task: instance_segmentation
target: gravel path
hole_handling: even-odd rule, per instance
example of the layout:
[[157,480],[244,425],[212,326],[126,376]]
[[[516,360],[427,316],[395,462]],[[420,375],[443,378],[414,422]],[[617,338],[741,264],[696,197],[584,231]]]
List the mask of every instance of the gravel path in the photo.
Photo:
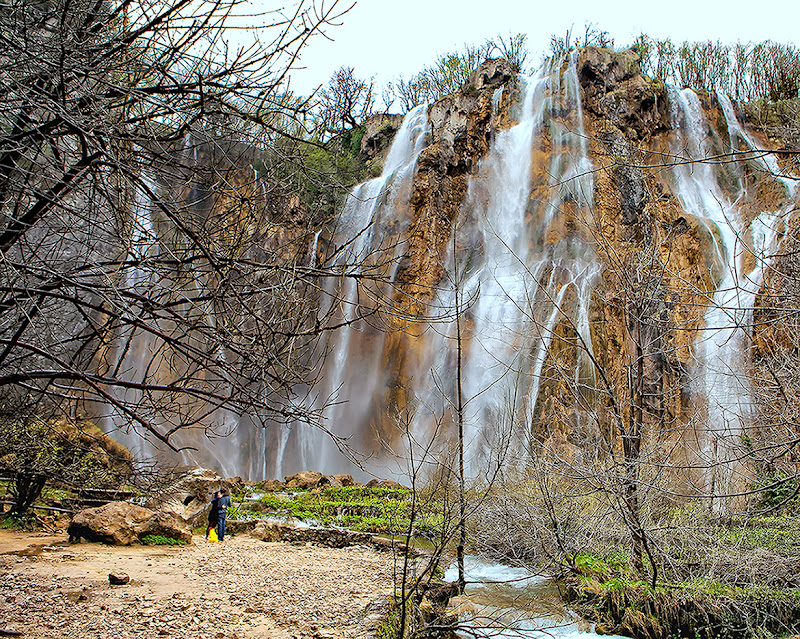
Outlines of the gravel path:
[[[392,588],[393,561],[391,554],[360,546],[338,549],[264,542],[243,535],[227,538],[224,544],[209,544],[196,536],[193,545],[185,547],[112,547],[89,543],[68,545],[65,538],[39,538],[0,531],[0,554],[0,573],[0,630],[22,631],[24,637],[81,639],[85,638],[110,639],[178,637],[182,639],[247,639],[252,638],[297,639],[364,639],[374,636]],[[125,571],[132,579],[126,586],[109,586],[108,573]]]

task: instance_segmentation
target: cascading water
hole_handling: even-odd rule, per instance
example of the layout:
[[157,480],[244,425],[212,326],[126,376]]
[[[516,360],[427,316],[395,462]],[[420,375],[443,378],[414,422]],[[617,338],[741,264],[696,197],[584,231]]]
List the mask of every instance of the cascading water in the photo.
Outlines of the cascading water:
[[[709,230],[716,255],[716,283],[704,315],[704,326],[696,348],[698,390],[706,402],[705,433],[699,452],[701,466],[708,469],[703,488],[709,495],[734,493],[738,474],[742,469],[735,461],[744,429],[752,413],[752,396],[747,366],[752,311],[764,268],[777,245],[777,230],[793,199],[794,187],[790,180],[779,178],[785,191],[785,205],[778,211],[761,213],[749,223],[741,208],[747,195],[739,164],[728,163],[722,167],[709,159],[731,151],[755,151],[757,147],[739,124],[730,101],[726,96],[720,96],[719,101],[726,119],[731,148],[724,148],[720,139],[716,137],[697,95],[689,89],[672,92],[672,123],[675,133],[672,143],[672,153],[677,158],[672,170],[674,189],[684,211],[703,221]],[[756,156],[753,161],[762,171],[779,176],[780,172],[772,156]],[[747,271],[746,255],[755,257],[755,267]]]
[[[615,393],[620,405],[632,406],[632,357],[626,303],[598,291],[599,283],[621,282],[608,266],[618,256],[621,267],[648,242],[656,250],[661,230],[684,216],[691,219],[693,256],[687,269],[706,292],[705,309],[688,318],[689,332],[702,319],[699,339],[688,338],[685,326],[674,356],[667,335],[658,335],[660,353],[643,355],[643,405],[669,385],[682,396],[673,403],[658,397],[666,422],[685,427],[683,374],[694,379],[690,410],[696,410],[698,443],[688,445],[704,473],[702,490],[723,493],[735,489],[737,448],[751,413],[752,394],[747,373],[748,327],[757,290],[787,223],[787,211],[796,198],[794,181],[781,175],[774,157],[761,154],[723,95],[718,100],[727,128],[720,133],[693,91],[670,92],[671,121],[653,134],[651,151],[667,140],[674,161],[665,185],[675,196],[651,197],[640,222],[621,213],[624,181],[634,182],[633,169],[615,156],[628,143],[621,128],[607,137],[597,119],[589,121],[592,144],[584,129],[581,83],[575,57],[481,94],[487,119],[486,145],[466,151],[441,145],[464,133],[465,116],[457,110],[477,94],[465,91],[457,101],[444,100],[430,109],[420,106],[406,116],[389,152],[381,176],[354,188],[334,228],[307,238],[310,264],[343,273],[322,282],[319,323],[339,327],[320,348],[319,384],[297,390],[311,412],[321,413],[333,439],[314,426],[303,424],[256,426],[256,416],[214,415],[233,434],[185,459],[256,479],[279,476],[305,469],[406,478],[408,454],[439,460],[452,448],[457,362],[461,356],[467,472],[475,476],[493,467],[496,453],[523,464],[544,444],[563,442],[568,458],[590,469],[601,448],[607,453],[616,445],[610,432],[631,415],[624,406],[613,429],[608,424],[608,397]],[[144,190],[137,201],[131,256],[139,260],[156,240],[152,207]],[[751,188],[753,171],[768,176],[782,204],[759,209]],[[117,347],[118,365],[139,375],[137,350],[148,346],[121,339]],[[431,165],[463,171],[458,188],[431,174]],[[345,445],[368,456],[361,468],[348,462],[339,449]],[[458,194],[431,214],[421,202],[430,191],[443,200]],[[130,269],[125,287],[148,286],[146,275]],[[656,409],[642,419],[642,427],[656,438]],[[661,355],[679,374],[669,379],[657,360]],[[731,163],[702,161],[731,152]],[[133,435],[124,443],[147,452]],[[596,177],[589,148],[599,162]],[[418,272],[431,279],[416,283]],[[714,255],[701,255],[707,245]]]
[[[385,333],[361,318],[385,292],[373,291],[372,297],[360,283],[361,277],[372,277],[384,281],[388,290],[394,278],[408,220],[406,209],[416,159],[425,144],[427,128],[427,105],[420,105],[407,114],[393,142],[380,176],[357,187],[348,198],[331,241],[334,249],[328,265],[344,275],[329,279],[325,286],[320,315],[346,327],[333,333],[328,346],[328,355],[322,371],[322,385],[314,401],[324,406],[324,416],[334,436],[345,438],[365,422],[371,406],[368,400],[382,379],[381,363]],[[320,436],[319,429],[300,423],[282,429],[274,473],[279,476],[284,473],[310,468],[332,471],[346,469],[346,462],[333,439]]]
[[[558,324],[566,318],[575,325],[586,345],[591,348],[588,326],[589,297],[600,267],[593,259],[591,248],[577,235],[552,241],[556,228],[564,225],[565,215],[575,216],[591,205],[593,188],[587,140],[583,133],[578,81],[573,58],[564,69],[545,67],[534,77],[521,79],[523,88],[517,123],[498,134],[495,143],[470,182],[467,198],[456,222],[454,245],[467,248],[450,252],[449,276],[432,308],[441,310],[441,316],[433,318],[434,338],[429,338],[425,349],[429,354],[414,377],[417,383],[413,395],[419,399],[412,426],[413,440],[431,451],[431,434],[442,435],[438,428],[456,397],[454,366],[459,346],[453,314],[458,314],[466,329],[462,338],[465,457],[472,475],[480,473],[494,454],[527,454],[531,449],[532,425],[536,420],[543,368]],[[547,135],[553,147],[550,166],[534,172],[531,155]]]

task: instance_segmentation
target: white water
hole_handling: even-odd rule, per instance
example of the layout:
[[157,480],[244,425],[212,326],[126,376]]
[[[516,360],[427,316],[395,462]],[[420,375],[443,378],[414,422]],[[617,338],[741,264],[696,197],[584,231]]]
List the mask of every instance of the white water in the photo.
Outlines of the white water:
[[[322,371],[322,385],[311,401],[316,405],[325,406],[324,416],[332,433],[343,438],[352,434],[354,425],[364,423],[372,406],[369,400],[382,379],[381,362],[385,333],[360,318],[371,310],[374,302],[383,293],[366,289],[359,278],[363,274],[380,275],[387,283],[387,291],[394,279],[398,258],[402,254],[408,217],[405,207],[408,198],[417,157],[426,144],[427,124],[427,105],[421,105],[407,114],[387,156],[381,176],[357,186],[346,202],[331,243],[337,248],[329,266],[344,273],[343,277],[331,278],[327,281],[320,316],[333,324],[347,323],[349,327],[332,332],[328,346],[328,355]],[[274,476],[310,468],[332,472],[346,468],[346,461],[333,440],[321,434],[318,428],[302,424],[280,427],[280,445],[274,465]],[[272,460],[264,459],[263,466],[269,468]],[[378,258],[388,265],[376,263]]]
[[[415,397],[419,400],[413,424],[413,438],[424,451],[437,431],[430,425],[439,423],[455,401],[456,324],[453,317],[456,286],[461,300],[465,453],[471,476],[491,470],[497,451],[527,460],[545,363],[557,324],[567,318],[591,348],[588,332],[589,299],[600,267],[594,260],[592,248],[576,235],[562,238],[566,219],[576,220],[591,205],[593,189],[591,169],[583,130],[577,78],[573,60],[565,70],[544,68],[535,76],[525,79],[517,124],[497,134],[495,142],[470,183],[468,194],[456,225],[457,245],[467,248],[455,256],[449,255],[448,279],[432,308],[442,310],[426,348],[429,353],[416,377]],[[553,147],[551,165],[536,174],[539,183],[532,183],[533,169],[531,162],[534,149],[541,144],[547,135]],[[546,197],[532,198],[532,186]],[[551,233],[563,239],[550,240]]]
[[[564,607],[557,590],[553,589],[549,579],[529,573],[524,569],[484,561],[477,557],[467,556],[465,560],[465,575],[467,583],[465,595],[455,601],[461,625],[460,636],[531,639],[544,639],[548,637],[568,639],[586,639],[599,637],[587,623],[583,622],[573,613]],[[453,563],[444,574],[445,581],[457,582],[457,566]],[[604,635],[613,639],[614,635]]]
[[[592,413],[596,390],[589,319],[592,295],[602,271],[585,225],[591,222],[594,186],[580,99],[580,89],[573,60],[563,69],[544,68],[533,77],[523,78],[515,124],[496,133],[489,151],[473,175],[453,233],[457,252],[446,257],[447,276],[430,310],[428,330],[418,339],[422,355],[406,392],[414,411],[410,433],[420,451],[430,450],[437,461],[443,449],[428,449],[435,434],[447,446],[437,427],[451,428],[455,391],[455,288],[461,298],[466,454],[472,476],[493,469],[493,452],[503,448],[523,464],[531,452],[532,438],[543,418],[553,419],[554,405],[544,406],[547,385],[554,374],[572,382],[556,409],[591,456],[596,421]],[[671,168],[672,189],[685,213],[702,221],[708,230],[714,285],[708,296],[701,337],[696,343],[695,394],[704,403],[698,465],[709,468],[703,480],[706,491],[720,493],[733,491],[739,469],[734,462],[751,410],[752,397],[747,376],[750,319],[756,293],[785,227],[784,218],[796,197],[794,181],[779,175],[778,163],[771,154],[746,160],[753,170],[774,175],[786,194],[784,206],[755,215],[742,212],[746,203],[753,204],[743,174],[733,163],[721,166],[701,160],[728,151],[752,151],[758,147],[739,122],[728,98],[719,97],[731,148],[709,122],[696,95],[688,90],[672,93],[672,154],[687,159]],[[392,146],[381,176],[358,186],[347,200],[329,249],[321,247],[319,232],[309,242],[312,266],[323,260],[346,275],[325,282],[320,318],[349,327],[332,332],[318,388],[298,390],[312,409],[324,407],[325,426],[357,449],[370,436],[370,420],[389,408],[374,401],[386,380],[385,325],[380,316],[361,318],[388,297],[398,264],[407,247],[408,203],[417,157],[427,144],[427,108],[421,107],[408,114]],[[308,468],[329,472],[352,471],[334,442],[317,428],[301,424],[275,425],[260,430],[246,415],[239,422],[221,420],[236,435],[206,452],[224,474],[273,477]],[[142,191],[137,201],[130,255],[145,256],[155,239],[150,200]],[[572,339],[572,368],[554,372],[551,354],[558,327]],[[383,476],[404,476],[404,462],[369,459],[367,467]],[[121,361],[139,377],[151,354],[131,348]],[[133,269],[125,286],[148,286],[148,278]],[[362,286],[360,276],[379,274],[385,287]],[[497,90],[492,98],[496,111],[507,93]],[[550,159],[547,167],[533,165],[536,155]],[[119,428],[126,420],[116,415],[113,420]],[[123,442],[136,449],[137,437]]]
[[[762,212],[749,225],[741,208],[747,196],[739,165],[719,165],[707,159],[726,151],[753,150],[756,146],[738,122],[729,99],[723,96],[719,100],[726,118],[732,149],[724,148],[704,114],[699,98],[692,90],[672,92],[673,154],[684,161],[676,163],[672,170],[675,192],[684,211],[704,222],[710,233],[715,256],[717,281],[704,315],[704,327],[696,347],[697,366],[695,373],[699,394],[706,402],[705,429],[700,449],[700,464],[708,469],[703,487],[710,495],[733,493],[744,478],[739,476],[741,468],[735,461],[740,450],[742,434],[752,414],[752,395],[747,370],[752,309],[763,273],[777,247],[778,229],[789,208],[794,195],[794,185],[788,180],[779,178],[786,191],[786,205],[779,210]],[[779,173],[774,157],[767,156],[754,159],[762,170],[775,175]],[[748,271],[744,260],[749,253],[755,257],[755,267]]]

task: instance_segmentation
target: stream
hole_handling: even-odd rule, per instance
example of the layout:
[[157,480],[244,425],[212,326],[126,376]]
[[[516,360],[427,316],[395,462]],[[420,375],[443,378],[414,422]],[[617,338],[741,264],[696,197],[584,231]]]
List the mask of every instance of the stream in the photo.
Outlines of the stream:
[[[554,581],[546,577],[534,575],[522,568],[517,568],[489,562],[474,556],[464,558],[467,584],[465,595],[451,599],[451,611],[458,615],[462,623],[459,635],[466,637],[505,637],[521,639],[535,639],[553,637],[569,639],[581,639],[601,636],[593,631],[593,626],[565,607]],[[457,566],[454,562],[445,572],[445,580],[451,582],[457,581]],[[602,635],[607,638],[616,639],[616,635]]]

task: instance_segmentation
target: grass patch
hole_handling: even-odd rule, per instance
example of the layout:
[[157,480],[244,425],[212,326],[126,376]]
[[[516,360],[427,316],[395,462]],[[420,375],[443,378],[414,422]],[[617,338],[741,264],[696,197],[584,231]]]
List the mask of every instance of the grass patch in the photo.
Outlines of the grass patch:
[[161,535],[147,535],[141,539],[142,544],[146,545],[161,546],[182,546],[188,543],[185,541]]
[[0,528],[8,530],[19,530],[28,532],[39,529],[41,523],[38,517],[32,513],[20,514],[9,514],[1,515]]
[[[230,517],[237,513],[237,518],[251,518],[268,514],[315,522],[325,526],[337,526],[364,532],[391,534],[402,534],[409,529],[412,511],[412,492],[408,489],[382,488],[368,488],[361,486],[330,487],[320,490],[283,494],[269,493],[249,504],[246,510],[232,509]],[[442,524],[441,508],[434,505],[427,504],[418,507],[414,523],[414,535],[430,538],[438,533]]]

